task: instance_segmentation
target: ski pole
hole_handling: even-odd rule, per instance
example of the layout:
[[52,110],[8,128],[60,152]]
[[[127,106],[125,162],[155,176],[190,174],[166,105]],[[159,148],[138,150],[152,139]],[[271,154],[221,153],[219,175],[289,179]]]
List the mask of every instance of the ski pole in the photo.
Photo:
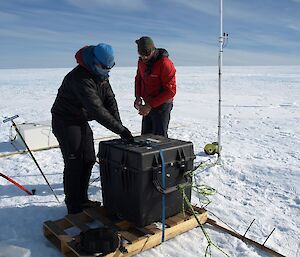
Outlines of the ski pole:
[[34,195],[35,191],[34,189],[31,191],[33,192],[31,192],[21,185],[9,177],[0,172],[0,176],[4,178],[12,183],[25,192],[29,195]]
[[[100,179],[100,176],[92,180],[89,184],[90,185],[96,181],[96,180]],[[100,164],[99,161],[96,160],[96,163]]]
[[15,116],[7,118],[4,121],[3,119],[3,123],[5,123],[9,121],[11,121],[13,126],[15,129],[17,133],[20,137],[22,141],[27,149],[29,153],[39,170],[41,174],[45,180],[50,189],[58,202],[60,202],[52,187],[51,186],[43,172],[36,160],[27,144],[24,139],[17,127],[14,121],[14,119],[19,117],[20,116],[16,115]]

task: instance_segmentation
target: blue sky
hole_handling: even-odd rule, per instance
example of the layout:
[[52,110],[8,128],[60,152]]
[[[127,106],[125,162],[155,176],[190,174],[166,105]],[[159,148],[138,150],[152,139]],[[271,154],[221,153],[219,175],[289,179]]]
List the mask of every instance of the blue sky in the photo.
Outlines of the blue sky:
[[[111,44],[115,50],[117,66],[135,66],[137,59],[135,40],[141,36],[146,35],[153,37],[157,47],[166,48],[175,64],[181,66],[217,65],[219,28],[219,0],[0,0],[0,68],[21,68],[72,67],[76,65],[74,57],[74,53],[84,45],[93,45],[103,42]],[[224,51],[224,65],[300,65],[300,0],[224,0],[223,4],[224,12],[224,31],[229,33],[229,41]]]

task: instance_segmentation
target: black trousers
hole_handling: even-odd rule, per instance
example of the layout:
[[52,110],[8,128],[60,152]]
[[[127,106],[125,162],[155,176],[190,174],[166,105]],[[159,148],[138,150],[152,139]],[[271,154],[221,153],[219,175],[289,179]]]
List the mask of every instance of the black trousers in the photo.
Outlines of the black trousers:
[[63,180],[65,196],[65,202],[69,213],[76,213],[81,211],[81,205],[88,200],[88,186],[92,168],[96,160],[93,138],[93,134],[88,122],[84,122],[78,123],[65,121],[54,115],[52,117],[52,126],[53,132],[57,139],[64,159],[64,173]]
[[157,107],[152,109],[148,115],[143,117],[142,124],[142,129],[141,134],[149,134],[149,133],[166,137],[168,137],[167,130],[168,132],[168,127],[170,119],[170,114],[173,107],[173,102],[167,102]]

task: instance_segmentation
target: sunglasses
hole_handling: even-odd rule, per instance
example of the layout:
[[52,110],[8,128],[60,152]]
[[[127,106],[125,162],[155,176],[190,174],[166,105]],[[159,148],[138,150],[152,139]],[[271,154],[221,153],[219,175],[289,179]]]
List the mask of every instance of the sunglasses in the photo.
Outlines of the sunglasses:
[[95,64],[98,65],[100,65],[102,69],[109,70],[115,66],[115,61],[112,66],[108,66],[103,64],[96,58],[95,57],[96,61]]
[[154,50],[152,49],[150,50],[148,50],[141,53],[139,53],[139,56],[142,58],[146,58],[150,56]]
[[101,63],[99,63],[103,69],[108,70],[109,70],[115,66],[115,61],[112,66],[107,66]]

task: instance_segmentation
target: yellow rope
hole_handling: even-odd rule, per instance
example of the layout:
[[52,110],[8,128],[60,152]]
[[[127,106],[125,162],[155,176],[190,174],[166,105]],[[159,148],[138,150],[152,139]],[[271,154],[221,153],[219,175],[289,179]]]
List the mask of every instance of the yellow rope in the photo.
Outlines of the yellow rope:
[[227,253],[214,243],[210,238],[210,237],[204,227],[199,220],[191,203],[185,193],[185,190],[186,186],[179,185],[178,188],[182,195],[183,199],[192,212],[192,213],[196,220],[206,239],[208,243],[208,244],[205,251],[205,257],[212,256],[211,251],[211,246],[213,246],[218,250],[225,255],[225,256],[230,257]]

